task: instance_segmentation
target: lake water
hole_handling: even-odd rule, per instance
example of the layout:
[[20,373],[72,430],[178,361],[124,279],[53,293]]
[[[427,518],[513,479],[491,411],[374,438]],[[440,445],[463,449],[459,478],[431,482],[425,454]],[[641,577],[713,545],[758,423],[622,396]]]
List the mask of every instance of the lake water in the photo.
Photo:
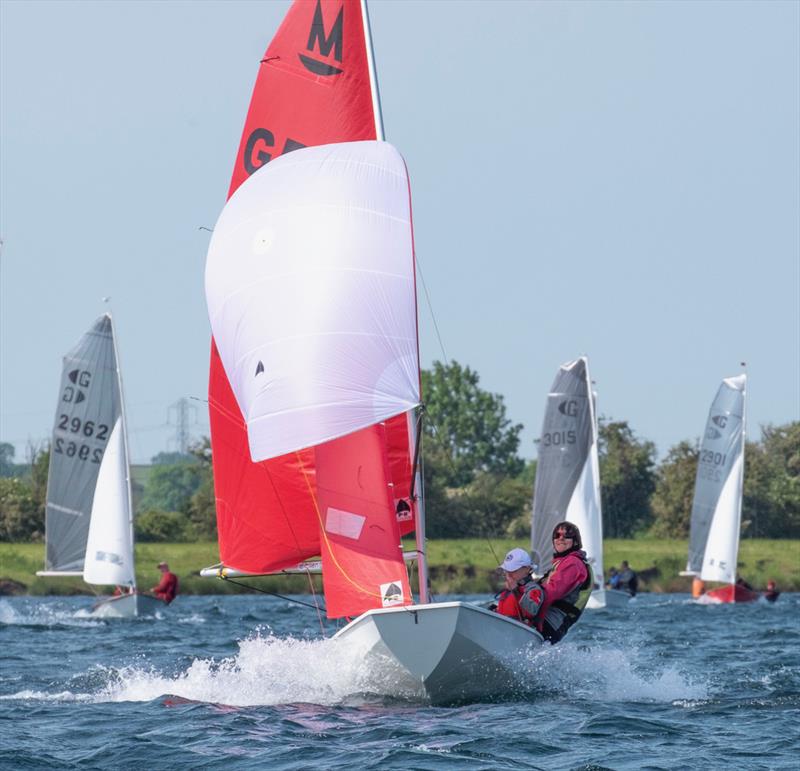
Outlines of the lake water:
[[800,718],[800,595],[783,595],[775,605],[698,606],[682,595],[641,595],[625,610],[588,611],[562,644],[521,658],[521,672],[533,689],[524,700],[437,708],[372,693],[361,662],[340,653],[323,637],[315,611],[266,596],[181,597],[159,618],[106,622],[85,617],[90,598],[0,598],[0,768],[166,768],[221,769],[244,768],[562,769],[797,768]]

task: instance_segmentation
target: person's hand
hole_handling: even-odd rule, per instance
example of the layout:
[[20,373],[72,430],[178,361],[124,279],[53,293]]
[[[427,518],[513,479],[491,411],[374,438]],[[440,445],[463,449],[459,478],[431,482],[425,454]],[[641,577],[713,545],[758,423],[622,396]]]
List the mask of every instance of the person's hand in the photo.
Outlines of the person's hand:
[[518,582],[508,573],[506,573],[505,578],[505,588],[510,591],[513,591],[516,587]]

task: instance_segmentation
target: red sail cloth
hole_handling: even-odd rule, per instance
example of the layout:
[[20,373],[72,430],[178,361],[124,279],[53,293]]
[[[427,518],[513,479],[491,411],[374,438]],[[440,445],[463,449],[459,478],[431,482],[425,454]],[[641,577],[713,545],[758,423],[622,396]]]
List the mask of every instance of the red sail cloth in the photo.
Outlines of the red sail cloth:
[[315,499],[313,451],[307,450],[260,463],[253,463],[250,459],[246,426],[212,340],[212,363],[209,401],[212,433],[217,521],[221,561],[224,565],[253,573],[269,572],[291,566],[305,559],[319,554],[319,533]]
[[384,425],[378,424],[316,447],[317,491],[320,519],[323,580],[328,618],[355,616],[369,609],[411,604],[412,600],[408,575],[403,558],[398,524],[394,514],[394,503],[386,481],[389,474]]
[[[377,138],[360,0],[295,0],[266,52],[259,69],[236,160],[228,197],[256,169],[281,154],[303,146]],[[264,572],[290,566],[302,559],[319,553],[319,536],[313,480],[314,466],[312,450],[255,463],[250,460],[246,426],[212,339],[209,384],[209,406],[217,520],[221,561],[227,566],[250,572]],[[404,414],[389,421],[391,476],[397,497],[408,496],[412,449]],[[413,520],[402,522],[403,533],[413,531]]]

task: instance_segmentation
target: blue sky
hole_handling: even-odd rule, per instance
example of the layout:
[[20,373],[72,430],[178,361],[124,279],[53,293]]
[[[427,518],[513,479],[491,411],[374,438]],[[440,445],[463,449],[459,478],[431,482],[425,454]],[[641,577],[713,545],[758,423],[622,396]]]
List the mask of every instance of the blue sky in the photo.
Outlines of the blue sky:
[[[586,353],[598,388],[600,413],[629,421],[638,435],[654,440],[663,455],[673,443],[699,435],[720,380],[749,362],[748,431],[800,418],[800,5],[796,2],[381,2],[369,4],[387,139],[405,155],[411,176],[417,253],[447,356],[479,371],[483,388],[504,394],[511,419],[524,424],[522,454],[532,458],[548,389],[559,364]],[[166,425],[168,406],[183,396],[205,399],[209,335],[202,281],[208,234],[222,208],[259,59],[289,4],[282,2],[47,2],[4,0],[0,4],[0,383],[0,441],[12,441],[21,461],[26,443],[48,438],[55,408],[61,357],[104,309],[102,297],[111,296],[119,337],[134,461],[169,448],[176,429]],[[422,366],[444,357],[426,300],[420,296]],[[194,434],[207,432],[206,404],[195,400],[199,419]]]

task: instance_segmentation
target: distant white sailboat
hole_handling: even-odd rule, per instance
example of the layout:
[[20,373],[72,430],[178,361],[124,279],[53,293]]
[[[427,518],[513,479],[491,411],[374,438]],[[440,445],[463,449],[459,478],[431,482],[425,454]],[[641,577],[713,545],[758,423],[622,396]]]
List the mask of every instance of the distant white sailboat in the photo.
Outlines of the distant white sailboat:
[[542,431],[539,442],[533,505],[531,535],[532,553],[537,573],[543,574],[552,562],[552,530],[559,521],[568,520],[579,527],[588,561],[592,567],[597,588],[591,594],[586,607],[595,608],[625,606],[631,598],[627,592],[604,588],[603,544],[596,408],[596,395],[593,390],[586,356],[560,366],[548,396]]
[[51,444],[46,507],[46,546],[45,569],[36,573],[44,577],[82,576],[86,584],[119,586],[123,594],[98,602],[93,609],[93,615],[104,617],[129,617],[152,612],[165,604],[159,599],[137,593],[134,560],[133,512],[124,407],[112,316],[107,313],[97,319],[91,328],[64,357],[60,389]]
[[689,552],[686,570],[681,574],[693,576],[701,581],[721,582],[728,585],[701,594],[697,599],[703,603],[749,602],[758,599],[758,594],[744,586],[736,585],[743,488],[746,398],[746,374],[723,379],[711,406],[700,450],[691,517]]

